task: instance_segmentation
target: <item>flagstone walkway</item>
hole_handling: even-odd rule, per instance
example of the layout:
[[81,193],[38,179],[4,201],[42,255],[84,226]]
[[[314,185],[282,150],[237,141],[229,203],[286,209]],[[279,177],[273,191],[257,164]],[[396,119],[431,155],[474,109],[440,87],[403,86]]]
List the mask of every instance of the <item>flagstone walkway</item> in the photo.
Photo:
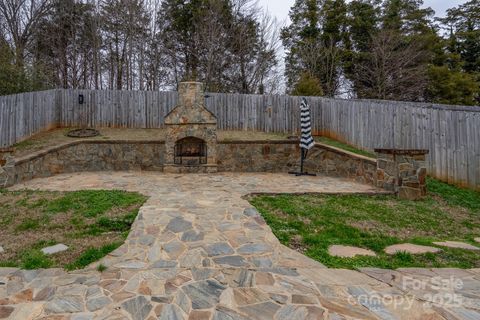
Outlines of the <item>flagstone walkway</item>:
[[409,269],[397,270],[363,269],[359,271],[327,269],[322,265],[280,244],[258,213],[242,196],[253,193],[304,193],[313,192],[336,193],[374,193],[379,191],[369,186],[347,180],[324,177],[306,177],[298,178],[281,174],[257,174],[235,173],[208,175],[173,175],[139,172],[125,173],[109,172],[64,175],[34,180],[14,188],[70,191],[84,189],[119,189],[140,192],[149,196],[139,215],[125,244],[100,262],[109,267],[103,274],[96,271],[95,264],[84,270],[68,273],[58,269],[32,271],[4,268],[0,268],[0,319],[53,319],[57,320],[116,319],[213,319],[217,320],[270,319],[284,320],[307,319],[480,319],[480,270],[434,269]]

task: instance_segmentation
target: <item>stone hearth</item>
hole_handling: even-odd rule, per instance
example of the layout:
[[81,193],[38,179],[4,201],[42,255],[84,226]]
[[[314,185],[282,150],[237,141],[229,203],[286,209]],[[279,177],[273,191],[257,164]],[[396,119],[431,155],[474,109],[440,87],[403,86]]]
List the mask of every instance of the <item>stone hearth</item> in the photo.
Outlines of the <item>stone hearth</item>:
[[165,144],[165,151],[166,149],[164,171],[172,173],[183,173],[187,172],[204,173],[217,172],[217,120],[215,116],[205,108],[205,100],[203,84],[196,82],[182,82],[179,86],[179,104],[165,117],[165,125],[167,129],[167,134]]

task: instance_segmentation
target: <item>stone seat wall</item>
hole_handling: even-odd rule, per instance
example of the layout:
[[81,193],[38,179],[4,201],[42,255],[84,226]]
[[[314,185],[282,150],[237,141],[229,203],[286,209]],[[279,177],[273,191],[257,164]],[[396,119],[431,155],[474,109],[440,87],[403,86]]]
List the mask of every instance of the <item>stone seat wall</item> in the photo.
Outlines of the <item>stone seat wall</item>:
[[[146,141],[110,140],[108,141],[75,141],[46,149],[12,161],[8,170],[0,170],[0,186],[9,186],[35,178],[44,177],[65,173],[97,171],[127,171],[132,170],[163,171],[165,162],[165,141]],[[219,172],[286,172],[299,168],[300,151],[297,140],[284,140],[274,141],[266,140],[264,141],[219,141],[217,147],[217,164]],[[376,160],[358,155],[329,146],[318,143],[310,152],[304,168],[309,171],[330,176],[348,178],[376,186]]]

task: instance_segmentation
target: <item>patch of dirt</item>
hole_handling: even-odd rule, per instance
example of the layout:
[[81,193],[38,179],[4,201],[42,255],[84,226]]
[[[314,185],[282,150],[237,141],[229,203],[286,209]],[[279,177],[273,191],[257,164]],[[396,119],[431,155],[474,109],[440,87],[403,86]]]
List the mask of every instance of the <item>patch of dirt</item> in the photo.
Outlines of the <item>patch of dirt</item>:
[[305,225],[309,225],[311,224],[311,220],[310,218],[301,216],[300,218],[300,222],[301,220]]
[[[15,145],[14,157],[20,157],[51,147],[76,140],[67,136],[68,132],[75,128],[62,128],[39,133],[22,142]],[[94,128],[100,132],[99,136],[81,139],[82,141],[87,140],[99,141],[110,140],[143,140],[150,141],[165,140],[166,129],[139,129],[117,128]],[[218,141],[225,141],[252,140],[279,140],[286,139],[287,135],[283,134],[269,133],[249,131],[217,131]]]
[[294,236],[290,238],[289,245],[289,247],[303,254],[307,251],[307,247],[303,244],[303,237],[300,235],[294,235]]
[[279,209],[273,209],[269,210],[271,213],[281,219],[286,220],[292,217],[290,217],[290,216],[281,210]]
[[347,224],[355,228],[368,232],[372,232],[376,231],[383,230],[384,226],[378,222],[369,220],[370,221],[351,221]]

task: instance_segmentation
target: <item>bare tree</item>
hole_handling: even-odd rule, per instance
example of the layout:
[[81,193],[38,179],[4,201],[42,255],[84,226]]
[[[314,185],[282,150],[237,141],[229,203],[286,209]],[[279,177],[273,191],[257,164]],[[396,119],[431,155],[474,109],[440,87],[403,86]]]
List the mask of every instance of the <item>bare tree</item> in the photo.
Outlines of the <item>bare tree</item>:
[[225,7],[226,3],[222,0],[208,0],[202,9],[202,13],[197,16],[194,22],[195,28],[195,32],[194,39],[195,43],[194,47],[198,51],[190,53],[198,62],[199,71],[208,91],[221,91],[225,89],[225,82],[221,75],[231,62],[228,51],[229,37],[230,35],[227,30],[225,23],[228,12]]
[[317,79],[321,82],[323,91],[326,96],[333,97],[339,94],[341,83],[339,80],[339,65],[342,58],[342,50],[332,41],[327,41],[326,44],[321,41],[309,41],[304,43],[299,47],[298,54],[302,63],[301,68],[311,76]]
[[423,97],[427,82],[426,69],[429,56],[428,52],[423,48],[421,43],[417,42],[414,38],[408,39],[403,38],[393,31],[384,30],[378,33],[372,40],[372,45],[371,52],[355,65],[355,77],[358,84],[356,89],[362,97],[378,99],[403,100],[406,101],[418,101]]
[[34,34],[41,20],[47,13],[50,8],[50,0],[2,0],[0,3],[0,15],[2,18],[6,33],[6,38],[13,43],[15,54],[16,65],[23,68],[27,50],[31,43]]
[[104,41],[106,53],[106,59],[109,70],[109,87],[112,89],[129,89],[136,87],[135,83],[137,75],[135,73],[137,65],[137,54],[143,43],[147,38],[147,31],[149,22],[149,18],[142,0],[104,0],[102,3],[102,20],[104,35]]

